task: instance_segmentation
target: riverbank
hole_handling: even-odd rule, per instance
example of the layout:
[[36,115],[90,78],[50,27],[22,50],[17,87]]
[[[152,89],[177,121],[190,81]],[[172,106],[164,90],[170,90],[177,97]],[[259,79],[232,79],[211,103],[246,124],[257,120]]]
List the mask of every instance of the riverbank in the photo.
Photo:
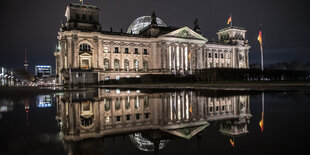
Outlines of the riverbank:
[[101,85],[98,87],[103,88],[126,88],[147,89],[202,89],[223,90],[310,90],[310,82],[226,82],[222,83],[169,83],[147,84],[133,84],[111,85]]
[[62,86],[54,88],[46,87],[8,87],[0,86],[0,95],[9,94],[13,93],[18,95],[18,94],[22,95],[26,93],[37,94],[47,93],[45,94],[67,91],[84,91],[90,88],[107,88],[114,89],[118,88],[129,89],[193,89],[226,90],[260,90],[258,91],[267,90],[272,90],[276,91],[281,90],[310,90],[310,82],[286,82],[280,81],[282,82],[233,82],[211,83],[163,83],[141,84],[120,84],[98,85],[84,85],[74,86],[73,88],[63,87]]

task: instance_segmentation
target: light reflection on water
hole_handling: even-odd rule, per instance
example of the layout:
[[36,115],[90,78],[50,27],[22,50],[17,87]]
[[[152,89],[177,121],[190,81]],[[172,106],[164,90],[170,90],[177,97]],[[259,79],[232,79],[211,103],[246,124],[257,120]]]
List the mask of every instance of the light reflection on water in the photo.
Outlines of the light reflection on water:
[[[60,154],[91,154],[114,153],[119,154],[128,153],[143,154],[149,152],[155,152],[161,154],[181,153],[212,154],[225,154],[229,153],[248,154],[246,153],[257,154],[261,152],[281,152],[284,139],[277,137],[278,133],[287,132],[287,130],[297,130],[293,128],[285,129],[278,114],[285,116],[286,112],[305,114],[303,110],[290,112],[288,102],[300,97],[296,103],[298,108],[305,108],[310,106],[303,103],[310,98],[308,92],[268,92],[264,94],[260,92],[198,91],[178,90],[171,91],[151,90],[93,89],[88,91],[71,93],[67,92],[59,94],[45,94],[17,99],[0,97],[0,123],[1,143],[7,143],[0,147],[0,153],[22,154],[26,152],[30,154],[34,152]],[[291,146],[293,150],[298,149],[302,152],[304,148],[298,142]],[[278,149],[270,149],[268,145],[279,140]],[[302,133],[292,132],[293,137],[286,135],[292,139],[302,137]],[[274,126],[270,121],[276,119],[279,126]],[[293,122],[297,122],[300,116],[295,115]],[[277,127],[281,127],[283,131],[278,131]],[[309,120],[309,116],[301,120]],[[271,140],[266,143],[265,139]]]

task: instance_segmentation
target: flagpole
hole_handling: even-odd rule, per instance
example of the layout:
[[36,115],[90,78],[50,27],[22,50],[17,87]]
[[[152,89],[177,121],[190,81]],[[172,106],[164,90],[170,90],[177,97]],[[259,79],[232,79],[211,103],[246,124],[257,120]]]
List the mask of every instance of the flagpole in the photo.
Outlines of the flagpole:
[[[261,42],[260,46],[261,54],[261,70],[264,71],[264,61],[263,48],[263,43],[262,34],[261,36]],[[262,32],[262,26],[261,24],[260,28],[261,34]]]
[[265,122],[263,121],[265,121],[264,114],[265,114],[264,111],[264,100],[265,102],[264,92],[262,92],[262,118],[263,122],[262,127],[264,130],[264,126]]

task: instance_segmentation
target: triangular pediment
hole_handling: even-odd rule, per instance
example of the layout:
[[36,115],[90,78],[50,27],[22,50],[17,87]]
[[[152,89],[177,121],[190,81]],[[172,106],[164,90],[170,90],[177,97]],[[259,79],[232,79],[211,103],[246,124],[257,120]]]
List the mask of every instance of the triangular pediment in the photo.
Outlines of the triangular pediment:
[[177,129],[167,129],[163,131],[165,131],[169,133],[182,138],[189,139],[191,138],[201,131],[206,128],[209,124],[204,124],[206,125],[195,126],[183,128]]
[[201,35],[191,29],[187,27],[182,27],[184,28],[180,28],[164,35],[162,36],[165,37],[172,37],[177,38],[192,39],[196,39],[200,40],[209,41]]
[[90,53],[86,52],[80,52],[79,55],[82,56],[87,57],[88,56],[92,56]]

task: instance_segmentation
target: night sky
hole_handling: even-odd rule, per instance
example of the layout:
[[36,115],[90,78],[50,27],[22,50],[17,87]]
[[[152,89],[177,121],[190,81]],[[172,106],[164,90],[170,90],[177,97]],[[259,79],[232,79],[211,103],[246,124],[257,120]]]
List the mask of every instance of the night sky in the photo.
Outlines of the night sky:
[[[186,26],[193,28],[194,18],[198,18],[203,36],[210,40],[213,38],[217,39],[216,32],[220,29],[226,27],[226,23],[230,13],[233,15],[233,25],[246,28],[248,30],[247,37],[251,46],[250,53],[250,63],[259,62],[260,58],[259,47],[257,39],[259,24],[263,24],[263,36],[265,59],[265,63],[269,64],[278,62],[295,60],[310,61],[310,16],[309,2],[306,0],[201,0],[84,0],[85,3],[99,6],[101,10],[100,15],[100,23],[104,31],[113,27],[113,31],[118,31],[122,28],[126,31],[131,22],[140,16],[149,15],[154,11],[167,25],[177,26],[181,27]],[[2,0],[0,7],[0,12],[1,26],[0,33],[1,47],[0,66],[16,69],[23,68],[24,54],[24,49],[28,48],[29,66],[29,70],[34,70],[34,65],[55,65],[55,60],[53,54],[57,41],[57,33],[61,24],[61,20],[65,20],[64,16],[66,7],[69,3],[74,2],[79,3],[80,0]]]

